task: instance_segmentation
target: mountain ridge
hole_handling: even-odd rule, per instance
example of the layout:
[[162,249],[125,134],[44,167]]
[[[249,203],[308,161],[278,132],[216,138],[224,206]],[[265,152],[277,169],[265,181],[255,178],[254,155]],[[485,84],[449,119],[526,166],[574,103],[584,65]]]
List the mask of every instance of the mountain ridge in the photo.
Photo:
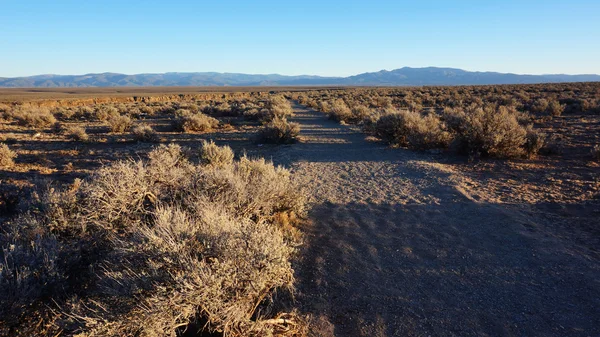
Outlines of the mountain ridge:
[[44,87],[50,88],[61,87],[122,87],[171,86],[298,86],[323,85],[360,86],[409,86],[432,85],[476,85],[554,83],[567,82],[591,82],[600,81],[600,75],[592,74],[579,74],[575,75],[559,74],[536,75],[494,72],[488,71],[468,71],[456,68],[428,67],[416,68],[404,67],[392,70],[382,70],[375,72],[367,72],[345,77],[330,77],[314,75],[247,74],[242,73],[196,72],[180,72],[125,74],[109,72],[73,75],[44,74],[22,77],[0,77],[0,87],[11,88]]

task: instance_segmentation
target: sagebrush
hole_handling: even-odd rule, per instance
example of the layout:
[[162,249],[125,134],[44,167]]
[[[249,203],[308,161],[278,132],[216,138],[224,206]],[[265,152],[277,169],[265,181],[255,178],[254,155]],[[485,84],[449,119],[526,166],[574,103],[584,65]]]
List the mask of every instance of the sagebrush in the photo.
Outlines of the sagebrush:
[[[277,313],[266,301],[276,289],[292,291],[294,279],[290,261],[294,248],[286,229],[277,223],[278,214],[303,214],[305,207],[305,194],[287,170],[260,159],[254,160],[245,157],[222,165],[195,165],[187,159],[178,145],[161,145],[150,154],[147,161],[120,161],[101,169],[86,181],[78,181],[69,189],[62,191],[50,189],[31,199],[30,212],[10,222],[0,236],[0,262],[0,332],[17,331],[24,336],[61,332],[65,335],[100,336],[175,336],[177,328],[200,321],[209,323],[198,325],[208,331],[217,331],[229,336],[297,335],[303,332],[301,318],[294,313]],[[28,324],[43,307],[49,308],[48,315],[42,317],[43,324]],[[273,318],[289,318],[287,325]]]

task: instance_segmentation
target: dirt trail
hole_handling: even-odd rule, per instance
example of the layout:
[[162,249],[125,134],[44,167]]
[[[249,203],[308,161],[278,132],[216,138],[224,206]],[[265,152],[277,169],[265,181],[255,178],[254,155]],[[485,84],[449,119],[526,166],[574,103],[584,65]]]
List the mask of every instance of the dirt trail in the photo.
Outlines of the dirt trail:
[[486,204],[485,196],[470,190],[460,173],[441,163],[435,155],[388,148],[382,144],[365,141],[363,134],[328,120],[323,114],[295,105],[295,121],[301,124],[303,142],[280,149],[272,160],[290,167],[301,176],[313,196],[315,205],[310,214],[311,223],[305,230],[307,234],[302,263],[297,267],[298,301],[304,311],[312,313],[317,321],[315,328],[323,336],[600,336],[600,264],[594,251],[554,235],[527,205]]

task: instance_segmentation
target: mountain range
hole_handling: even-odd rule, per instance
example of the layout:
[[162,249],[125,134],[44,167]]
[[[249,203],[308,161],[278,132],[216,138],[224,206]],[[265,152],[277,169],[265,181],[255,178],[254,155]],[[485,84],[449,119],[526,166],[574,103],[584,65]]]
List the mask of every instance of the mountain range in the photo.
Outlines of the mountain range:
[[600,81],[600,75],[591,74],[577,75],[556,74],[552,75],[524,75],[508,73],[488,72],[474,72],[451,68],[440,68],[436,67],[416,68],[404,67],[396,70],[365,73],[347,77],[326,77],[306,75],[290,76],[276,74],[258,75],[234,73],[200,72],[174,72],[158,74],[140,74],[130,75],[114,73],[107,73],[76,75],[43,75],[7,78],[0,77],[0,87],[12,87],[16,88],[33,87],[82,87],[157,86],[308,86],[329,85],[352,86],[410,86],[433,85],[472,85],[495,84],[521,84],[575,82],[589,82]]

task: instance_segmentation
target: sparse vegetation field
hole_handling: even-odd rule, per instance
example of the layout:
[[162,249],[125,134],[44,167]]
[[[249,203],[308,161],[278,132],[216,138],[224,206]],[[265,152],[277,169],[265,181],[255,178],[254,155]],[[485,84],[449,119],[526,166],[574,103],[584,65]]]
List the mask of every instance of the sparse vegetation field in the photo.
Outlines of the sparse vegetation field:
[[23,336],[223,336],[353,336],[437,334],[442,325],[461,335],[572,334],[593,335],[600,332],[594,313],[599,311],[598,265],[600,178],[600,83],[575,83],[567,84],[444,87],[346,88],[245,88],[228,90],[183,88],[16,90],[0,91],[0,335]]

